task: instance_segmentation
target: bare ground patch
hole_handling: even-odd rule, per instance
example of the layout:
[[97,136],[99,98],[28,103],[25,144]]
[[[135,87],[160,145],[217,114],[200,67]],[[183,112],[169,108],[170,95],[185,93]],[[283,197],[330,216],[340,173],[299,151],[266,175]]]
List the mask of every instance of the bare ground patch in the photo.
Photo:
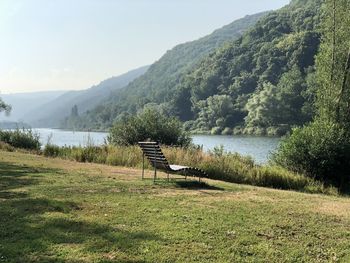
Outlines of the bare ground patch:
[[343,218],[350,219],[350,200],[341,200],[333,201],[323,200],[325,201],[320,201],[315,207],[315,211],[322,214],[340,217]]

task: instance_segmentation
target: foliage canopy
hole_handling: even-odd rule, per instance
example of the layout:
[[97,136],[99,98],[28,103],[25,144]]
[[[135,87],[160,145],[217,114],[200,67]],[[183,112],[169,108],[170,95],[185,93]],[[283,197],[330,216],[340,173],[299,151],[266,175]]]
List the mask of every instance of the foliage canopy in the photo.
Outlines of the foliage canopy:
[[110,144],[121,145],[133,145],[139,143],[137,142],[147,140],[156,141],[163,144],[168,145],[188,146],[192,140],[187,133],[183,130],[182,123],[174,117],[169,117],[165,115],[153,108],[148,108],[134,116],[126,117],[116,123],[110,130],[108,141]]
[[316,82],[317,88],[316,105],[317,113],[314,122],[302,128],[296,129],[280,146],[274,158],[277,163],[292,170],[305,172],[309,175],[340,186],[343,190],[349,187],[350,175],[350,108],[349,104],[350,100],[350,29],[349,25],[350,1],[346,0],[334,1],[336,0],[326,0],[324,7],[324,20],[322,24],[322,32],[323,34],[320,52],[317,57],[316,70]]

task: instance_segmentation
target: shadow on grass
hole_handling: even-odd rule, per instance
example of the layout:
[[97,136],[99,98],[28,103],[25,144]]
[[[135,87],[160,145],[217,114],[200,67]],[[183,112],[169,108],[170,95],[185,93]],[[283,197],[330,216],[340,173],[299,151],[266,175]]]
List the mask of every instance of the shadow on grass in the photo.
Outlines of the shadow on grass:
[[17,165],[10,163],[0,162],[0,197],[5,199],[10,198],[14,198],[18,197],[19,198],[24,197],[24,193],[7,192],[5,191],[21,188],[26,186],[31,185],[37,184],[38,178],[42,175],[46,173],[54,173],[60,171],[56,169],[37,168],[24,165]]
[[142,258],[136,253],[145,242],[161,239],[157,236],[151,233],[127,230],[125,226],[109,224],[104,224],[99,220],[93,218],[89,221],[79,218],[77,214],[82,206],[74,201],[58,200],[41,196],[33,198],[30,192],[16,192],[21,188],[33,184],[40,184],[40,176],[37,177],[38,173],[49,176],[55,176],[55,171],[51,170],[34,168],[6,163],[0,163],[0,262],[81,262],[82,258],[86,259],[90,256],[99,258],[101,262],[143,262]]
[[188,189],[195,190],[225,190],[222,188],[210,185],[204,182],[194,181],[176,181],[175,184],[176,187]]

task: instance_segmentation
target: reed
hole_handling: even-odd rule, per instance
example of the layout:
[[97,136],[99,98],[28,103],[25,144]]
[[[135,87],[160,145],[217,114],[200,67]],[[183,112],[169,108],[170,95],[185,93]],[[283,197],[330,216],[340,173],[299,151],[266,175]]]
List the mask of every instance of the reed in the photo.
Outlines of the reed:
[[18,148],[29,150],[40,150],[41,144],[39,138],[39,134],[35,132],[30,129],[17,129],[15,130],[0,130],[0,141],[9,145],[13,147]]

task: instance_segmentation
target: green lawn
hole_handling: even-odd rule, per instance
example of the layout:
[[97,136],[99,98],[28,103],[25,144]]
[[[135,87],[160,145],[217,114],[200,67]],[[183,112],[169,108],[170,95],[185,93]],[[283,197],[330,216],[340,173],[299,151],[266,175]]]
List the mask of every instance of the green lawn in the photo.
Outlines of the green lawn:
[[150,180],[140,181],[140,170],[91,164],[84,164],[19,153],[0,152],[0,262],[350,262],[350,199],[332,196],[312,195],[225,183],[207,180],[205,184],[177,180],[170,182],[162,181],[155,184]]

